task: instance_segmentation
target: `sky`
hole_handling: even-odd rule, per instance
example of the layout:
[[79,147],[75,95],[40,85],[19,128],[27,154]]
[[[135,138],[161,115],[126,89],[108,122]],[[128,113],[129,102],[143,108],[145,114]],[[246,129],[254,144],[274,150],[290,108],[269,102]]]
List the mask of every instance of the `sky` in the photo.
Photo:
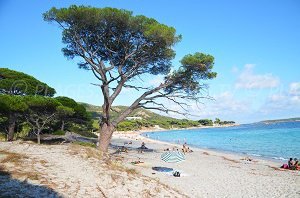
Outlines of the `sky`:
[[[100,89],[92,84],[98,82],[91,72],[77,68],[78,59],[69,60],[63,56],[61,50],[64,46],[61,41],[61,31],[57,26],[43,21],[42,14],[52,7],[67,7],[73,4],[80,5],[88,5],[96,7],[113,7],[133,11],[134,16],[140,14],[154,18],[161,23],[174,27],[183,38],[181,42],[175,46],[176,54],[173,64],[175,68],[180,66],[179,61],[184,55],[196,52],[210,54],[215,57],[214,71],[218,73],[217,78],[206,82],[209,86],[208,93],[214,100],[203,99],[200,104],[190,103],[189,111],[193,116],[187,117],[195,120],[205,118],[213,119],[217,117],[223,120],[233,120],[239,123],[249,123],[269,119],[300,117],[300,0],[254,0],[250,1],[230,0],[110,0],[79,1],[57,0],[17,0],[13,1],[0,0],[0,67],[8,68],[29,74],[55,88],[58,96],[67,96],[73,98],[77,101],[97,105],[101,105],[103,101]],[[141,92],[134,92],[125,89],[113,105],[130,105]],[[154,86],[161,81],[161,76],[153,76],[145,82]],[[175,109],[179,108],[171,104],[166,104]],[[181,117],[173,114],[170,116]]]

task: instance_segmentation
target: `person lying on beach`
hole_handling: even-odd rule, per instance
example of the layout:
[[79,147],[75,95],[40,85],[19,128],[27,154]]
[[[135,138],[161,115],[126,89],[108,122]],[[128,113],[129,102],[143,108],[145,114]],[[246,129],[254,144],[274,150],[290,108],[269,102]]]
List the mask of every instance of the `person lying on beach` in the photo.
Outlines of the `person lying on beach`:
[[193,150],[191,150],[188,146],[187,148],[188,152],[193,152]]
[[281,168],[293,170],[300,170],[300,166],[298,161],[297,158],[290,158],[288,162],[288,164],[283,164],[281,167]]
[[143,163],[145,163],[139,160],[138,161],[134,161],[130,163],[134,165],[135,165]]

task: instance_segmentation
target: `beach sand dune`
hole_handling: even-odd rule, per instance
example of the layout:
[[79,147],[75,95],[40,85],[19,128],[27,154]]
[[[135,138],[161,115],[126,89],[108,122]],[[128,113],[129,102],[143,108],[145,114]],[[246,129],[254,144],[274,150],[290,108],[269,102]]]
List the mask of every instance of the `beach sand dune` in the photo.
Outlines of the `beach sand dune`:
[[185,197],[183,194],[163,184],[152,178],[139,174],[133,169],[127,168],[122,166],[122,161],[118,162],[117,158],[107,161],[102,160],[96,149],[83,147],[76,145],[39,145],[21,142],[12,142],[14,143],[0,142],[0,158],[1,162],[0,177],[0,197],[56,197],[60,196],[65,197],[151,197],[155,196],[162,197]]

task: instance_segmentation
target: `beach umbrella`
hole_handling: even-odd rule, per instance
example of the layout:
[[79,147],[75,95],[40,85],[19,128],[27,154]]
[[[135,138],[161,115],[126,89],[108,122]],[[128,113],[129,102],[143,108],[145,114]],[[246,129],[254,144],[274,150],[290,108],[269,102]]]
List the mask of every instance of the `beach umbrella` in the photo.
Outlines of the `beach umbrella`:
[[168,151],[170,152],[166,152],[161,155],[161,160],[162,160],[169,163],[175,163],[180,162],[185,160],[185,156],[182,152],[178,151]]

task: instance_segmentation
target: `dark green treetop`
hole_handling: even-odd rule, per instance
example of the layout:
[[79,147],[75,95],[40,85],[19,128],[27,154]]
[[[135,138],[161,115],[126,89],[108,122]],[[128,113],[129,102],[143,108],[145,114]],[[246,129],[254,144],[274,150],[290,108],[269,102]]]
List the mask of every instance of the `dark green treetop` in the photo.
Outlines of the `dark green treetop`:
[[56,93],[54,88],[51,87],[46,84],[27,74],[20,72],[8,69],[9,68],[0,68],[0,94],[23,95],[36,95],[51,96],[51,97]]

